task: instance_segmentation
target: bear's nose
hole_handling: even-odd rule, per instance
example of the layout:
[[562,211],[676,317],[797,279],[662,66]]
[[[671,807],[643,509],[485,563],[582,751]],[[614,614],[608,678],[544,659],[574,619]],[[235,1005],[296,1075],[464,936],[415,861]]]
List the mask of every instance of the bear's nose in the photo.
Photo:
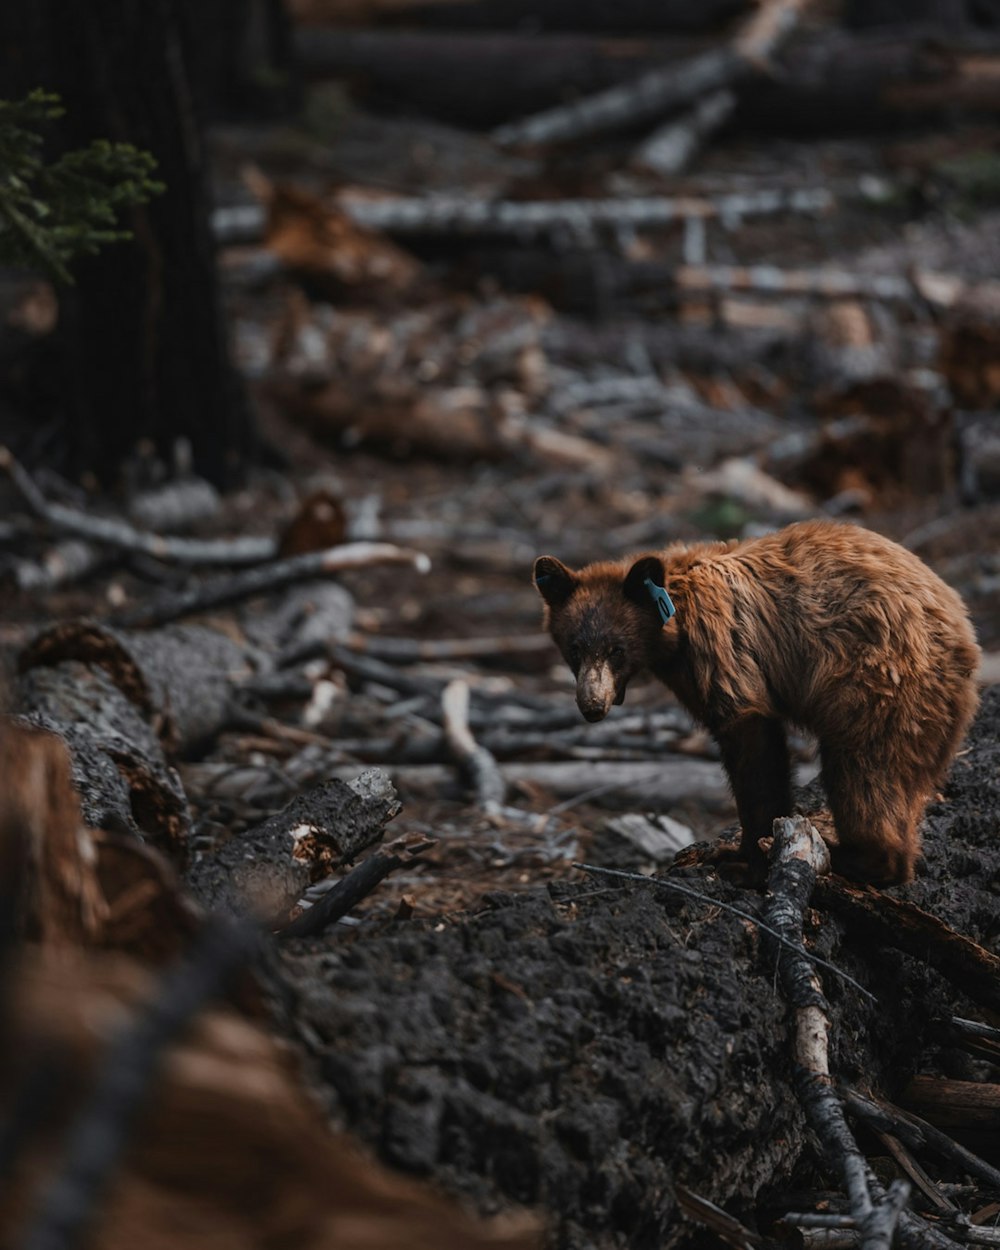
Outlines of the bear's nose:
[[587,721],[593,723],[601,720],[606,716],[612,705],[616,694],[616,686],[613,674],[608,664],[602,661],[585,667],[580,670],[577,683],[577,705]]

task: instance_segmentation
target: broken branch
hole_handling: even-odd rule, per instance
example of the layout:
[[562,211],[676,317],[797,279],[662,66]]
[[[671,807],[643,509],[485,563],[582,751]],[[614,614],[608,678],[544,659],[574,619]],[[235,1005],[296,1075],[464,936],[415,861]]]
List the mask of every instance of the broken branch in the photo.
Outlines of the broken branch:
[[219,564],[257,564],[273,558],[278,548],[272,538],[247,537],[221,540],[202,540],[163,536],[137,529],[122,519],[96,516],[47,500],[28,473],[7,448],[0,445],[0,470],[6,473],[32,512],[54,528],[72,535],[109,546],[146,555],[156,559],[192,565]]
[[346,914],[373,890],[388,875],[399,867],[411,864],[421,855],[436,845],[436,841],[417,834],[407,834],[378,850],[339,881],[317,902],[279,930],[276,935],[284,939],[315,937]]
[[472,785],[478,806],[488,813],[495,811],[502,805],[506,794],[506,785],[495,759],[490,752],[476,742],[469,727],[469,686],[464,680],[454,680],[443,691],[441,701],[444,734],[449,749],[460,769]]
[[870,1192],[865,1159],[852,1136],[830,1078],[828,1054],[830,1011],[818,976],[804,948],[803,917],[818,873],[829,871],[829,852],[806,817],[776,819],[765,912],[769,925],[783,934],[783,950],[778,952],[778,970],[785,996],[795,1011],[796,1027],[794,1084],[807,1118],[828,1157],[841,1173],[862,1245],[867,1250],[890,1250],[900,1211],[909,1193],[907,1182],[894,1182],[883,1200]]
[[186,615],[227,605],[260,594],[271,593],[295,582],[328,576],[344,571],[379,564],[407,564],[423,574],[430,568],[430,560],[424,553],[383,543],[358,542],[307,553],[198,584],[180,592],[167,592],[133,608],[115,614],[110,622],[119,627],[136,628],[160,625]]
[[519,144],[547,144],[606,133],[636,123],[653,120],[710,93],[734,86],[762,68],[765,61],[795,28],[804,0],[771,0],[751,18],[731,45],[703,53],[680,65],[672,64],[646,73],[634,81],[498,128],[493,133],[494,141],[504,147]]

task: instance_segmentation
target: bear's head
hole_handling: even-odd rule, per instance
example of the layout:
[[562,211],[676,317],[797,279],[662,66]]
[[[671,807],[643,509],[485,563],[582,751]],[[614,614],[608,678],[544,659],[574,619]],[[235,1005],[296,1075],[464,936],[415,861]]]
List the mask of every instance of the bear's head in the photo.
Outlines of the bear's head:
[[662,558],[651,554],[628,562],[599,563],[574,571],[552,556],[540,556],[534,564],[534,583],[545,603],[545,624],[577,680],[576,698],[580,712],[591,723],[604,719],[613,704],[622,704],[630,679],[649,667],[655,648],[661,643],[666,624],[668,597],[664,593],[658,602],[656,590],[663,590],[665,577]]

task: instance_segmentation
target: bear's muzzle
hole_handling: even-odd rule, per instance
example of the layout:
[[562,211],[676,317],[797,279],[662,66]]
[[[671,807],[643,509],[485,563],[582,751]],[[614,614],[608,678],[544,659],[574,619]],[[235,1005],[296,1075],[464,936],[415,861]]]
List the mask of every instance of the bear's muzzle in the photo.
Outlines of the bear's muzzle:
[[582,668],[579,672],[577,682],[576,698],[579,709],[586,720],[592,723],[602,720],[608,713],[613,703],[623,701],[618,695],[617,682],[609,664],[605,660]]

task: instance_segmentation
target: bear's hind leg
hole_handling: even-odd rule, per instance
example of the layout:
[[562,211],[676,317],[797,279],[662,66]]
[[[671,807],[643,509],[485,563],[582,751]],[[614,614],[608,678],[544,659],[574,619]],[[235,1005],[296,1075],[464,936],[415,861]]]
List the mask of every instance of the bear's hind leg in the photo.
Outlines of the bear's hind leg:
[[913,879],[915,862],[920,853],[919,823],[927,798],[926,790],[913,778],[901,774],[875,750],[839,751],[821,743],[822,777],[837,832],[837,845],[831,848],[832,865],[835,872],[853,879],[883,886],[902,884]]
[[735,799],[742,829],[739,857],[753,864],[762,865],[763,859],[758,843],[761,838],[771,836],[774,819],[791,814],[791,766],[784,726],[779,719],[753,715],[715,734]]

